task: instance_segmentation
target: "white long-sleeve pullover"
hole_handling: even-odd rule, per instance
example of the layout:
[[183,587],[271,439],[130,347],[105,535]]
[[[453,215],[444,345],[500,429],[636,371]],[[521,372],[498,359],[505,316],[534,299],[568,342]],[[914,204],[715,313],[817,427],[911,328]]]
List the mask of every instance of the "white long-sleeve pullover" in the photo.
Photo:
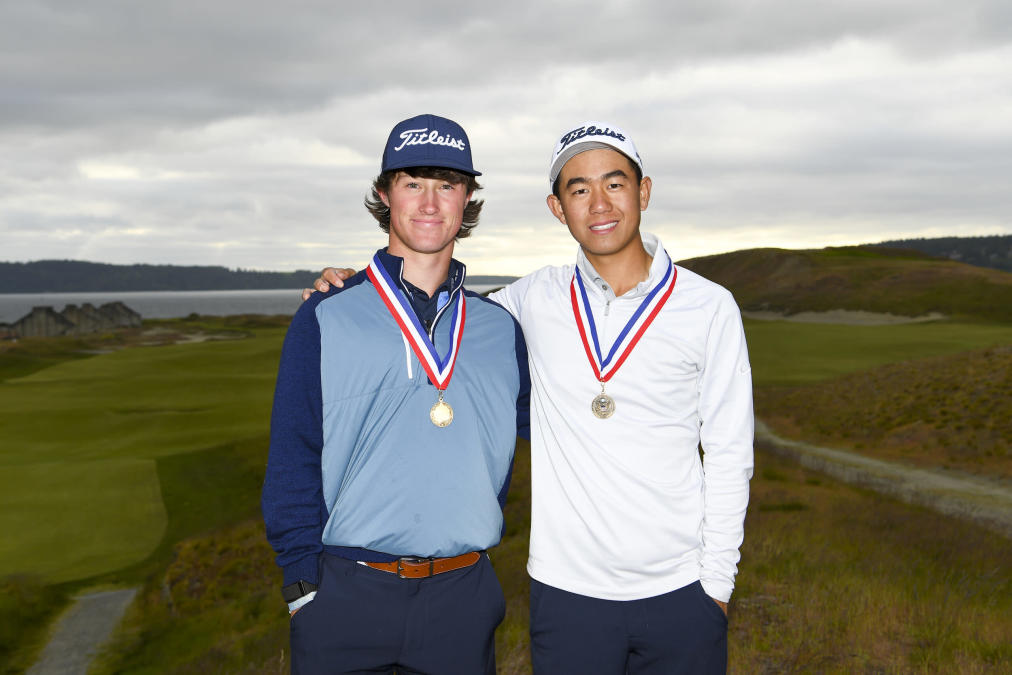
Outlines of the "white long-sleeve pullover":
[[532,520],[528,573],[535,579],[556,588],[596,598],[619,600],[641,599],[665,593],[699,580],[710,597],[727,602],[733,590],[753,462],[753,418],[751,372],[739,310],[729,291],[678,265],[674,290],[629,357],[606,386],[617,407],[612,417],[600,420],[591,412],[591,401],[601,390],[582,344],[570,299],[570,285],[576,268],[582,276],[604,354],[648,293],[662,278],[671,262],[656,236],[642,233],[644,247],[653,257],[649,278],[618,298],[580,251],[576,265],[543,268],[491,295],[520,321],[528,346],[531,378]]

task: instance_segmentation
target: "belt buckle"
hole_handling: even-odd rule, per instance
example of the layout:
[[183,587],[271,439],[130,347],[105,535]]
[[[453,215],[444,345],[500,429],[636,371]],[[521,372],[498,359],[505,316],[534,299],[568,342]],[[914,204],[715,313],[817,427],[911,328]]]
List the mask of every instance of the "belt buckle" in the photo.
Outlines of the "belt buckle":
[[434,576],[434,558],[403,557],[397,560],[397,569],[396,573],[399,578],[404,579],[409,579],[414,577],[405,576],[404,571],[404,563],[413,564],[420,564],[426,562],[429,564],[429,570],[428,577]]

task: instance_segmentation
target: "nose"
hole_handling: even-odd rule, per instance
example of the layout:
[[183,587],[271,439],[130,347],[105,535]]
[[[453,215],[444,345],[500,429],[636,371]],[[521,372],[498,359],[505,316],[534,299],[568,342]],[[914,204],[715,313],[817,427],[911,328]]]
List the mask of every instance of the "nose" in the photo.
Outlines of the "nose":
[[438,203],[436,189],[428,188],[424,190],[420,201],[419,208],[422,213],[429,215],[435,214],[438,210]]
[[591,190],[590,210],[594,213],[607,213],[611,208],[609,196],[605,190],[596,188]]

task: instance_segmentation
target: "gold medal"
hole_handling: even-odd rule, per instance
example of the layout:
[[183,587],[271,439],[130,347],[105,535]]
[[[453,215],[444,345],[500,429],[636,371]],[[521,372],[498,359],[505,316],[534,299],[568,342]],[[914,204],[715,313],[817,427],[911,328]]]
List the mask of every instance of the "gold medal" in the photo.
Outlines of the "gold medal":
[[594,415],[601,419],[606,419],[612,416],[615,410],[615,403],[613,399],[604,392],[604,384],[602,381],[602,390],[600,394],[594,397],[591,403],[591,409]]
[[430,421],[436,426],[442,428],[452,423],[454,415],[452,407],[443,400],[443,391],[450,383],[463,335],[466,312],[466,302],[459,282],[453,293],[456,297],[450,328],[448,350],[444,356],[440,356],[430,336],[420,322],[411,305],[403,294],[397,291],[397,285],[384,267],[377,252],[367,270],[367,275],[399,328],[403,337],[417,357],[428,378],[438,391],[438,401],[430,408]]
[[443,400],[443,393],[440,389],[438,401],[430,408],[430,421],[436,426],[442,428],[448,426],[453,420],[453,410],[451,406]]

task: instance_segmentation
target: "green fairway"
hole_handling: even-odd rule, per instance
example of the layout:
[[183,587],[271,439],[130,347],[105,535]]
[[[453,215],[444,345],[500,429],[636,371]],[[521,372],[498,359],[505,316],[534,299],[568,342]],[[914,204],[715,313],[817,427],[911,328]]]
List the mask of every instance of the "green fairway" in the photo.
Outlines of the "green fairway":
[[88,359],[61,363],[28,376],[0,383],[0,425],[4,430],[4,445],[0,453],[0,465],[119,457],[153,457],[187,451],[245,437],[266,429],[281,336],[278,331],[269,336],[240,340],[129,349]]
[[[166,514],[160,482],[163,465],[155,460],[197,452],[241,439],[266,436],[269,425],[271,397],[283,330],[268,327],[245,339],[126,349],[83,359],[62,362],[22,377],[0,382],[0,427],[3,431],[0,462],[0,576],[20,572],[38,574],[53,582],[85,578],[120,569],[143,560],[158,546],[166,530]],[[206,476],[192,482],[203,486]]]
[[753,380],[756,386],[805,383],[818,381],[886,364],[1002,344],[1012,344],[1012,327],[1006,324],[941,322],[872,326],[745,320],[745,328],[753,373]]
[[49,462],[7,467],[0,473],[0,528],[5,534],[0,540],[0,576],[29,572],[57,582],[92,576],[142,559],[156,548],[165,530],[166,518],[154,460],[112,459],[87,462]]

